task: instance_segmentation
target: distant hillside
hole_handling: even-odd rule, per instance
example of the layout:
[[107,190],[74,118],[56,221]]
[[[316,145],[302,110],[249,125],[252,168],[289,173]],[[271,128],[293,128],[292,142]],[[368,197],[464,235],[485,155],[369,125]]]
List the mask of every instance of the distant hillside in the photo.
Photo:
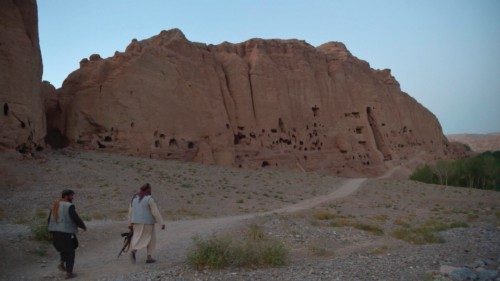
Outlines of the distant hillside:
[[479,152],[491,150],[490,151],[500,150],[500,132],[497,133],[483,134],[455,134],[447,135],[447,138],[451,141],[455,141],[460,142],[466,144],[470,146],[472,150]]

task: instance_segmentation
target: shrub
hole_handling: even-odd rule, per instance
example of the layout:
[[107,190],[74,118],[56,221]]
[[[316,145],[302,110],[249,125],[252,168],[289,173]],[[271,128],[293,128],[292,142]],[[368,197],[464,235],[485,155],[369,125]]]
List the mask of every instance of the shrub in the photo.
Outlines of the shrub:
[[314,213],[314,218],[318,220],[327,220],[334,219],[335,217],[335,215],[327,211],[316,211],[318,212]]
[[30,222],[29,225],[30,230],[35,240],[40,241],[46,242],[51,240],[51,236],[49,232],[48,233],[47,217],[40,212],[37,212],[37,213]]
[[377,247],[376,247],[372,249],[367,253],[369,253],[373,255],[380,255],[388,251],[389,249],[389,247],[384,245],[385,246]]
[[106,215],[100,212],[95,212],[93,213],[91,218],[95,220],[102,220],[106,219]]
[[286,264],[288,252],[284,245],[279,241],[266,237],[260,227],[253,225],[248,230],[246,236],[242,239],[229,236],[213,236],[207,239],[203,239],[199,237],[194,237],[194,248],[188,253],[187,260],[188,264],[197,269],[207,268],[214,269],[219,269],[231,266],[236,267],[255,267],[278,266]]
[[425,165],[421,167],[416,169],[410,176],[410,180],[421,181],[419,182],[429,183],[433,183],[434,181],[434,174],[431,167],[429,165]]
[[445,243],[444,239],[439,236],[438,232],[453,228],[468,227],[467,223],[459,221],[448,223],[441,222],[434,220],[428,220],[419,226],[415,227],[408,226],[410,225],[397,228],[393,231],[392,235],[397,238],[408,242],[414,244],[442,243]]
[[365,231],[373,233],[375,235],[383,235],[384,231],[379,227],[374,225],[366,224],[358,222],[352,224],[352,227]]
[[93,218],[89,215],[87,214],[83,214],[79,216],[81,217],[81,219],[85,221],[91,221],[92,219]]
[[189,254],[187,260],[189,264],[190,264],[198,269],[205,267],[213,268],[214,269],[226,267],[230,264],[230,252],[231,240],[227,237],[213,237],[209,239],[205,240],[195,236],[194,241],[195,249]]
[[352,222],[348,219],[344,218],[338,218],[340,219],[336,219],[331,222],[330,221],[330,226],[333,227],[340,227],[351,226]]
[[248,237],[253,240],[257,240],[256,241],[265,239],[265,234],[264,232],[260,226],[256,224],[251,224],[253,225],[250,225],[248,230],[247,233]]
[[333,253],[328,249],[326,245],[320,244],[313,244],[309,246],[309,249],[312,254],[316,256],[323,257],[331,255],[333,255]]
[[455,221],[457,222],[454,222],[449,225],[451,229],[452,228],[466,228],[470,226],[465,222],[459,221]]
[[330,222],[330,226],[333,227],[347,227],[347,226],[355,228],[360,230],[369,232],[375,235],[383,235],[384,231],[379,227],[375,225],[363,223],[358,221],[352,220],[350,220],[346,218],[339,218]]
[[403,240],[413,244],[419,244],[417,245],[432,243],[444,243],[443,239],[435,234],[435,232],[430,229],[426,228],[414,228],[416,229],[411,228],[399,227],[392,232],[393,236],[401,240]]

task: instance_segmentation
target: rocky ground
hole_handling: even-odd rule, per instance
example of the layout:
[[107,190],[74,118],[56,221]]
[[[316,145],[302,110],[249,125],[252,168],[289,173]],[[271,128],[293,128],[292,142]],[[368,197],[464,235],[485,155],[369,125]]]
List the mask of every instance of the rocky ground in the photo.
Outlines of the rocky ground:
[[[327,193],[333,185],[341,182],[340,178],[311,173],[305,179],[302,173],[273,169],[264,169],[257,171],[173,161],[165,161],[95,152],[81,152],[67,149],[37,154],[36,159],[25,159],[16,152],[0,153],[0,175],[3,179],[1,186],[4,196],[0,200],[0,206],[5,220],[12,222],[25,222],[40,212],[46,212],[54,199],[60,196],[61,189],[70,188],[76,192],[76,203],[81,215],[90,220],[114,219],[119,221],[127,216],[129,200],[142,184],[149,182],[153,188],[153,192],[166,219],[172,220],[233,215],[272,210],[311,197]],[[30,202],[30,204],[20,204],[20,202]]]
[[[174,162],[168,162],[109,154],[65,150],[57,152],[40,154],[37,159],[21,159],[17,153],[0,153],[0,176],[7,180],[2,182],[1,189],[4,195],[0,201],[0,245],[5,253],[1,258],[0,280],[54,280],[62,277],[55,269],[57,258],[52,246],[33,240],[29,227],[33,219],[39,217],[62,188],[72,186],[77,192],[77,209],[88,219],[89,231],[79,235],[81,246],[78,251],[76,268],[80,280],[358,280],[464,280],[469,277],[479,280],[495,280],[500,260],[500,194],[492,191],[429,185],[404,180],[376,179],[353,181],[314,174],[267,169],[256,171]],[[259,225],[267,235],[283,242],[289,252],[289,260],[286,266],[274,268],[233,268],[222,270],[194,270],[185,263],[186,253],[191,247],[191,237],[196,234],[207,236],[216,233],[239,237],[251,225]],[[119,233],[125,229],[124,212],[126,203],[137,186],[146,181],[151,182],[160,205],[168,221],[166,232],[159,232],[158,253],[159,262],[153,265],[137,264],[131,266],[127,258],[115,259],[120,246]],[[405,234],[417,232],[422,225],[434,227],[435,243],[407,242],[404,236],[397,236],[399,230],[409,230]],[[279,213],[261,212],[279,209]]]
[[[176,280],[194,279],[205,280],[219,280],[223,279],[240,280],[443,280],[466,280],[467,276],[477,278],[469,280],[496,280],[500,264],[499,195],[493,192],[427,185],[408,181],[378,180],[371,180],[353,195],[312,209],[286,215],[276,215],[258,218],[246,224],[260,224],[268,234],[284,242],[289,248],[292,258],[289,266],[270,269],[240,269],[194,272],[186,266],[178,266],[167,270],[145,271],[127,276],[124,280],[142,280],[146,275],[153,280],[169,279]],[[417,245],[393,237],[393,231],[405,223],[417,225],[430,220],[437,222],[463,222],[466,227],[458,227],[438,232],[438,236],[443,239],[442,243],[433,243]],[[334,222],[340,219],[346,219],[352,222],[358,222],[380,228],[382,234],[361,230],[353,226],[336,226]],[[464,272],[464,268],[470,268],[470,273]],[[455,269],[455,275],[450,274]]]

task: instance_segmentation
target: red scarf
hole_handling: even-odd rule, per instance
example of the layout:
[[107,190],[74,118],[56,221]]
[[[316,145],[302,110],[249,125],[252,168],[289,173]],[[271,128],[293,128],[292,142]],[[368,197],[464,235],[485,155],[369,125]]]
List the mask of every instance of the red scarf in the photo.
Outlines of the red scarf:
[[144,190],[141,188],[139,192],[135,195],[139,197],[139,201],[141,201],[145,196],[150,195],[151,195],[151,190],[149,189]]

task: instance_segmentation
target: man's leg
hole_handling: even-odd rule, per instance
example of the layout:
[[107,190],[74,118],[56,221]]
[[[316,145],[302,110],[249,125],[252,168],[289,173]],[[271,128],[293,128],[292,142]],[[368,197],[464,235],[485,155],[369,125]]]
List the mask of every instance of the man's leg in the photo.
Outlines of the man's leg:
[[60,256],[60,264],[59,262],[58,269],[61,271],[66,271],[64,264],[65,260],[65,257],[63,251],[62,243],[61,239],[62,240],[61,236],[59,232],[51,232],[52,236],[53,244],[57,251],[59,252]]
[[147,258],[146,262],[149,263],[153,263],[157,260],[154,260],[152,257],[154,253],[156,246],[156,237],[154,225],[152,225],[151,230],[151,238],[149,243],[147,246]]
[[61,271],[66,271],[66,265],[65,267],[66,257],[65,252],[60,252],[60,262],[58,266],[58,269]]
[[75,249],[71,249],[70,251],[69,249],[67,253],[66,251],[66,271],[68,274],[69,275],[73,273],[74,262],[75,258]]
[[67,272],[66,278],[70,278],[74,277],[73,272],[74,261],[75,255],[75,244],[72,238],[72,234],[67,233],[63,233],[63,240],[62,247],[63,249],[62,254],[65,264],[66,274]]

